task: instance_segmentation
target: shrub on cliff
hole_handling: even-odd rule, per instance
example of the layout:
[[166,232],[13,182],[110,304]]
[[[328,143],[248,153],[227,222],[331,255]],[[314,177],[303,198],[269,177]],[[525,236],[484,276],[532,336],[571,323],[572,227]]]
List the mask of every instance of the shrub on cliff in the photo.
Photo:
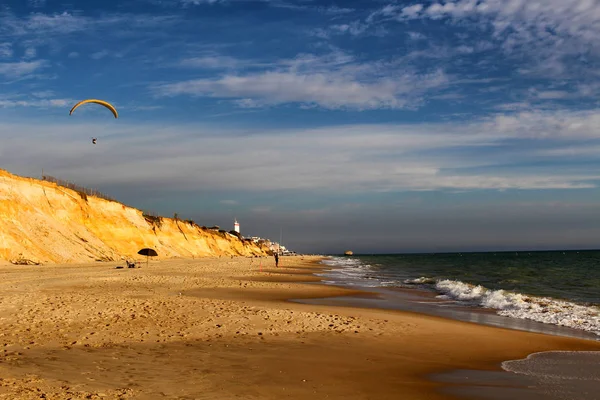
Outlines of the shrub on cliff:
[[87,194],[83,191],[75,190],[83,200],[87,202],[88,201]]
[[238,239],[242,240],[242,237],[240,233],[234,230],[230,230],[232,231],[229,231],[229,233],[237,237],[238,237]]
[[150,225],[157,226],[160,228],[162,224],[162,217],[160,216],[144,213],[142,214],[144,218]]

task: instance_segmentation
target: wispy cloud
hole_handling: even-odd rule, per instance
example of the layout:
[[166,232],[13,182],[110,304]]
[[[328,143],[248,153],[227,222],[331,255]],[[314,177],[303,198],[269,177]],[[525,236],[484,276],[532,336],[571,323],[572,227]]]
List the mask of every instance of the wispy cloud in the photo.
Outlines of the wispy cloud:
[[181,4],[186,5],[194,5],[209,4],[213,4],[223,2],[225,2],[225,0],[179,0]]
[[220,69],[227,69],[236,68],[240,67],[243,61],[232,57],[215,54],[207,54],[199,56],[188,58],[181,60],[178,65],[182,67],[193,68]]
[[[545,159],[554,152],[554,157],[564,156],[560,149],[570,146],[578,150],[584,144],[596,147],[600,145],[600,135],[596,128],[600,119],[600,109],[584,113],[522,113],[510,116],[501,115],[469,123],[410,125],[344,125],[311,129],[266,130],[242,135],[235,130],[217,130],[213,127],[170,126],[163,128],[150,125],[118,127],[67,125],[45,127],[43,134],[31,126],[6,126],[0,129],[0,137],[9,132],[11,137],[3,139],[2,158],[7,168],[20,164],[25,169],[21,159],[34,160],[59,175],[74,180],[85,180],[96,185],[164,185],[174,190],[186,190],[190,187],[201,187],[205,190],[281,191],[286,190],[349,193],[445,190],[572,189],[596,188],[600,179],[600,174],[588,168],[572,166],[557,170],[555,165],[535,166],[535,162]],[[101,159],[90,157],[91,148],[81,139],[81,133],[100,136],[104,155]],[[531,139],[543,144],[546,154],[540,153],[540,146],[530,144]],[[24,130],[30,131],[28,139],[18,133]],[[198,174],[189,172],[210,170],[211,174]],[[169,141],[163,140],[168,130]],[[233,136],[237,145],[231,146]]]
[[[328,15],[343,15],[351,13],[355,11],[354,9],[341,7],[335,5],[325,6],[320,6],[312,4],[309,2],[300,2],[280,0],[263,0],[265,4],[269,4],[272,7],[278,8],[282,8],[300,11],[310,11]],[[247,0],[237,0],[237,2],[243,2]],[[229,0],[233,2],[236,2],[236,0]]]
[[356,11],[352,8],[340,7],[335,5],[323,6],[319,6],[311,4],[308,2],[297,2],[292,0],[288,1],[284,0],[145,0],[148,2],[155,4],[169,7],[176,6],[188,7],[195,6],[233,5],[254,2],[263,3],[271,7],[301,11],[314,11],[328,15],[344,15]]
[[26,59],[32,59],[36,57],[37,53],[37,51],[35,47],[28,47],[25,51],[23,57]]
[[0,58],[8,58],[12,57],[14,53],[11,43],[0,43]]
[[34,61],[24,61],[18,62],[0,63],[0,74],[7,78],[20,78],[25,77],[39,71],[47,66],[47,62],[42,60],[38,60]]
[[600,138],[600,132],[594,127],[600,125],[600,114],[597,110],[587,111],[554,111],[522,111],[515,114],[503,115],[495,116],[483,124],[483,128],[501,135],[517,138],[550,139],[574,140],[581,139]]
[[69,99],[42,99],[20,100],[15,99],[9,100],[4,99],[0,98],[0,107],[6,108],[23,107],[46,108],[51,108],[55,107],[62,108],[66,107],[74,103],[74,101]]
[[553,90],[550,90],[546,91],[542,91],[537,93],[537,98],[542,99],[564,99],[570,97],[569,93],[565,91]]
[[578,159],[583,156],[591,156],[595,159],[600,153],[600,144],[592,145],[578,145],[558,148],[542,149],[535,151],[535,156],[545,156],[555,158],[563,158],[572,157]]
[[408,35],[410,39],[415,40],[423,40],[427,38],[425,34],[418,32],[411,31],[407,32],[407,36]]
[[[195,79],[153,86],[153,91],[160,96],[170,96],[185,95],[236,99],[238,104],[255,106],[299,103],[333,109],[350,108],[359,110],[385,108],[413,108],[417,106],[425,93],[432,89],[440,88],[448,83],[448,79],[442,70],[422,72],[408,69],[398,71],[382,63],[360,62],[341,51],[322,56],[308,55],[304,54],[292,59],[280,60],[274,68],[259,72],[229,74],[214,78]],[[226,58],[228,65],[235,65],[239,63]],[[387,68],[390,74],[382,74],[382,68]],[[214,65],[222,64],[218,58]],[[202,63],[208,62],[203,59]]]
[[120,111],[121,110],[136,111],[147,111],[158,110],[164,108],[163,106],[159,105],[123,105],[119,106]]
[[352,8],[348,8],[340,7],[333,5],[334,6],[324,7],[318,7],[317,10],[326,14],[337,15],[343,15],[347,14],[352,13],[356,10]]
[[90,58],[97,60],[107,57],[109,55],[109,51],[107,50],[100,50],[102,51],[95,52],[90,55]]
[[[491,29],[493,38],[499,43],[500,48],[508,55],[528,56],[532,66],[521,68],[523,74],[534,74],[561,75],[567,72],[575,72],[572,65],[566,66],[564,57],[574,57],[586,53],[597,59],[600,54],[600,50],[596,44],[596,39],[600,34],[600,3],[595,1],[579,0],[456,0],[442,3],[418,3],[406,6],[388,5],[371,14],[366,21],[375,24],[393,21],[405,21],[415,19],[427,19],[435,21],[451,20],[466,24],[471,24],[479,30]],[[576,68],[580,70],[581,64]]]
[[35,8],[40,8],[45,6],[46,4],[46,0],[27,0],[29,6]]
[[105,14],[95,17],[65,11],[60,13],[34,13],[23,16],[18,16],[11,13],[0,14],[0,37],[11,37],[32,38],[41,42],[54,39],[61,36],[76,33],[84,33],[88,35],[94,35],[97,30],[101,28],[107,29],[108,35],[118,36],[122,32],[112,31],[107,28],[118,26],[128,27],[127,34],[137,29],[143,35],[142,29],[161,27],[177,22],[178,17],[171,15],[160,16],[141,14],[129,14],[121,13]]
[[0,32],[7,34],[20,36],[34,33],[43,35],[62,34],[81,31],[96,23],[91,18],[75,15],[68,12],[63,13],[49,14],[35,13],[23,18],[20,18],[11,14],[5,14],[0,19],[1,24]]
[[75,103],[75,99],[59,97],[54,91],[47,90],[22,93],[4,93],[0,95],[0,108],[37,108],[41,109],[58,108],[65,108]]

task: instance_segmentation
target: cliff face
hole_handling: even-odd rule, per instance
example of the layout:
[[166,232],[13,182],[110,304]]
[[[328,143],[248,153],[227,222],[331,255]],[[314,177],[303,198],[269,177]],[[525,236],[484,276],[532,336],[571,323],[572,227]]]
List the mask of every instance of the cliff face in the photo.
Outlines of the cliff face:
[[266,255],[266,249],[252,243],[244,242],[232,235],[204,229],[187,222],[167,218],[147,220],[139,210],[114,202],[91,196],[81,195],[76,191],[45,181],[17,176],[0,169],[0,259],[14,263],[78,263],[119,260],[124,258],[135,259],[146,259],[136,253],[142,248],[148,247],[156,249],[159,258],[243,255]]

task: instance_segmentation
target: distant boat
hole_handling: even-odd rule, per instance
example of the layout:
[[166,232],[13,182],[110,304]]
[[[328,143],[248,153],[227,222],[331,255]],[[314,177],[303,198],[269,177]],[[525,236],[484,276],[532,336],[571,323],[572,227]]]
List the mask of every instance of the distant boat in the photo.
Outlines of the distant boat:
[[344,254],[348,256],[354,255],[353,254],[353,252],[349,250],[347,252],[346,250]]

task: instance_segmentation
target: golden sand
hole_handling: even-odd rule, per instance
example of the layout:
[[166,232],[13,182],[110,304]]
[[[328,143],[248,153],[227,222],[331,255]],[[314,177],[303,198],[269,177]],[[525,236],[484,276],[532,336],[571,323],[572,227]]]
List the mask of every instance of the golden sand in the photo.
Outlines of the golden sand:
[[459,368],[497,369],[500,361],[523,357],[532,352],[548,350],[600,350],[600,343],[496,328],[403,312],[299,304],[285,301],[290,298],[314,298],[347,294],[369,295],[338,288],[315,284],[316,278],[306,275],[314,271],[316,258],[302,257],[283,258],[284,268],[275,269],[271,259],[237,257],[155,261],[138,269],[115,269],[116,263],[31,266],[0,265],[0,399],[397,399],[440,399],[448,397],[438,393],[439,383],[428,382],[424,377],[430,373]]

